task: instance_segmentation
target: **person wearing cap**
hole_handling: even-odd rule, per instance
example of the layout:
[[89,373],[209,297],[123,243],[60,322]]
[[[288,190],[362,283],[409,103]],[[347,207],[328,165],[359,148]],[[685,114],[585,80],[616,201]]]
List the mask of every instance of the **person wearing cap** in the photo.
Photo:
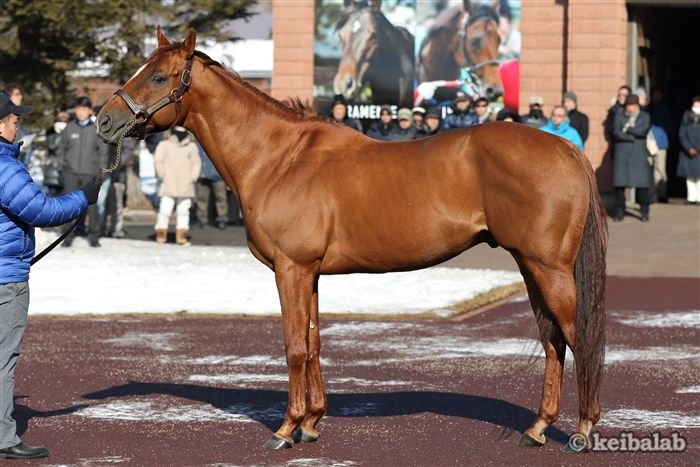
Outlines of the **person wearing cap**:
[[366,135],[372,138],[383,141],[390,141],[389,134],[397,127],[393,120],[391,107],[388,105],[383,105],[380,109],[380,116],[379,120],[372,123],[368,129]]
[[437,134],[441,129],[441,111],[440,107],[432,107],[427,109],[424,120],[428,130],[425,136],[431,136]]
[[420,137],[417,131],[413,126],[413,112],[408,108],[400,108],[397,113],[398,127],[391,132],[389,136],[389,141],[404,141],[416,139]]
[[33,182],[26,168],[18,159],[21,144],[12,144],[16,138],[18,117],[31,113],[31,107],[14,105],[6,93],[0,92],[0,239],[0,330],[0,458],[14,458],[18,459],[39,458],[49,456],[46,447],[25,445],[16,433],[16,423],[12,416],[13,407],[14,371],[20,354],[23,335],[26,326],[30,295],[28,283],[31,262],[35,252],[34,227],[47,227],[60,225],[69,222],[84,213],[89,205],[95,205],[100,187],[100,181],[92,180],[78,190],[53,198],[47,197]]
[[551,119],[539,129],[545,132],[553,134],[567,140],[577,146],[581,151],[585,150],[580,136],[574,128],[570,126],[568,119],[567,112],[564,106],[555,106],[552,110]]
[[543,102],[543,98],[539,96],[532,96],[529,101],[529,112],[521,117],[522,123],[535,128],[539,128],[548,123],[548,121],[542,109]]
[[428,132],[428,128],[424,122],[426,110],[420,106],[416,106],[411,109],[413,117],[413,125],[416,130],[419,137],[427,136]]
[[614,151],[613,182],[615,189],[615,207],[613,221],[620,222],[625,217],[625,188],[631,187],[636,189],[636,198],[640,205],[641,219],[644,223],[649,220],[649,190],[651,182],[650,167],[647,160],[648,154],[646,141],[650,126],[650,116],[641,110],[639,98],[634,94],[630,94],[625,101],[625,112],[616,116],[614,121],[613,132]]
[[476,115],[468,110],[469,108],[471,97],[462,91],[458,91],[453,101],[453,113],[446,116],[442,124],[442,131],[448,131],[473,126],[478,123],[478,119]]
[[201,159],[197,147],[189,137],[187,130],[179,125],[172,128],[170,137],[160,142],[155,151],[154,160],[156,174],[160,182],[159,194],[160,198],[160,205],[157,221],[155,225],[156,243],[161,244],[166,243],[170,217],[175,208],[176,214],[176,244],[182,246],[190,245],[187,235],[189,231],[190,208],[196,193],[195,186],[201,171]]
[[577,97],[575,93],[570,91],[568,91],[563,94],[562,101],[562,105],[567,111],[570,126],[577,131],[584,145],[589,135],[589,119],[587,115],[579,111],[577,107]]
[[[103,168],[107,168],[108,158],[108,147],[97,135],[95,124],[91,121],[92,107],[90,99],[84,95],[75,99],[74,107],[75,119],[67,124],[60,137],[56,152],[63,178],[63,192],[68,193],[85,184],[91,179]],[[100,223],[98,206],[89,206],[87,216],[89,220],[88,240],[90,247],[99,247]],[[67,237],[62,246],[71,247],[75,235],[75,231]],[[80,229],[85,219],[83,215],[78,228]]]
[[339,94],[334,96],[331,106],[331,118],[337,122],[363,133],[363,129],[361,123],[355,119],[348,116],[348,106],[346,100],[342,95]]

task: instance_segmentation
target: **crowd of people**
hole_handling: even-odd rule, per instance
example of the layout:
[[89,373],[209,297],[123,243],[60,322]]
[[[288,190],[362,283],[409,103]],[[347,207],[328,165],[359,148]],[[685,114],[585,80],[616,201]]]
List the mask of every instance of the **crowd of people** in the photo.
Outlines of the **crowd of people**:
[[[647,94],[645,88],[638,88],[634,94],[628,86],[621,86],[604,122],[604,135],[610,146],[609,153],[613,159],[613,183],[615,190],[615,204],[613,221],[618,222],[624,219],[629,187],[633,188],[636,200],[640,206],[641,221],[649,221],[649,205],[654,202],[666,202],[668,177],[666,162],[672,124],[672,116],[664,104],[661,88],[653,87],[651,91],[651,101],[647,103]],[[379,119],[367,127],[366,136],[383,141],[402,141],[422,138],[436,134],[478,125],[491,121],[510,121],[530,126],[566,139],[583,151],[589,135],[589,117],[578,109],[578,96],[570,90],[562,94],[561,104],[553,106],[548,119],[543,110],[544,100],[538,96],[530,97],[528,113],[521,115],[506,108],[492,111],[486,98],[474,98],[461,91],[457,91],[448,112],[439,107],[398,108],[395,119],[389,105],[381,106]],[[700,96],[692,98],[691,107],[682,117],[678,138],[681,150],[676,175],[686,179],[688,204],[700,204],[700,159],[697,155],[700,148]],[[341,95],[335,95],[331,107],[331,118],[358,131],[363,132],[363,124],[348,115],[348,104]]]
[[[76,228],[70,232],[61,245],[70,249],[76,236],[85,237],[91,247],[100,247],[100,237],[125,238],[124,217],[128,170],[138,170],[140,148],[138,141],[128,138],[122,144],[119,164],[115,164],[117,155],[115,146],[104,143],[96,134],[95,118],[102,106],[95,106],[87,96],[78,96],[70,110],[56,112],[53,123],[45,132],[45,155],[42,159],[42,176],[36,177],[32,170],[40,163],[31,156],[42,152],[22,125],[18,124],[16,140],[21,141],[18,159],[30,172],[39,188],[48,196],[58,196],[72,191],[94,177],[101,169],[111,167],[113,172],[101,174],[103,180],[97,201],[80,216]],[[156,197],[151,200],[158,213],[158,219],[154,227],[154,237],[157,243],[167,243],[168,219],[176,211],[175,244],[186,246],[190,244],[189,224],[192,218],[197,227],[204,229],[212,225],[224,230],[229,223],[229,205],[235,205],[225,184],[196,140],[182,126],[171,129],[166,139],[160,134],[147,138],[144,150],[148,150],[153,157],[159,189]],[[13,83],[6,86],[8,101],[21,107],[23,97],[21,87]],[[208,218],[211,210],[217,212],[213,222]],[[233,224],[239,223],[243,220],[238,215]],[[64,226],[64,233],[73,226]],[[186,160],[181,159],[184,152]]]

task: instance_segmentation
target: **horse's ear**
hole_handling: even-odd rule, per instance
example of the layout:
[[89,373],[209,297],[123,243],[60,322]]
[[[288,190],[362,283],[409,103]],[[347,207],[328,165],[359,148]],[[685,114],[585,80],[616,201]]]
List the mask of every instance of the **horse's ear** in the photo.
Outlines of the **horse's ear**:
[[190,28],[183,42],[183,47],[187,53],[188,56],[190,56],[194,53],[196,44],[196,33],[194,29]]
[[158,25],[156,31],[157,38],[159,47],[167,45],[171,44],[169,40],[166,36],[162,31],[160,27],[160,25]]
[[377,12],[381,11],[381,8],[382,0],[370,0],[370,6],[371,10]]
[[470,0],[462,0],[462,11],[465,12],[470,12],[471,8],[471,4]]
[[346,8],[350,7],[354,5],[354,0],[344,0],[344,7]]

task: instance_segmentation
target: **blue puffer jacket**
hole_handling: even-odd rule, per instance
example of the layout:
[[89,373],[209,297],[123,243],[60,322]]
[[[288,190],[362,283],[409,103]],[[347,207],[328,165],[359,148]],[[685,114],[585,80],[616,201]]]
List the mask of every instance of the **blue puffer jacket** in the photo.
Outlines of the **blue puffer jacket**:
[[12,145],[0,141],[0,284],[4,284],[27,281],[29,276],[30,262],[34,256],[35,248],[34,227],[44,227],[61,225],[77,217],[87,209],[87,200],[83,192],[79,190],[60,197],[50,198],[44,195],[35,184],[24,166],[17,158],[19,151],[19,145]]

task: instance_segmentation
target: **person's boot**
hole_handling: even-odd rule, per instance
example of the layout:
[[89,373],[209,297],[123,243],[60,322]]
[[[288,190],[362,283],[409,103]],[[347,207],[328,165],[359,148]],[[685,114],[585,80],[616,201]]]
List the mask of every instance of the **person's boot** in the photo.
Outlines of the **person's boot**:
[[188,229],[177,229],[176,232],[176,244],[182,246],[188,246],[191,244],[189,240],[187,238]]
[[157,244],[165,244],[167,241],[167,229],[156,229],[156,235],[155,240]]

